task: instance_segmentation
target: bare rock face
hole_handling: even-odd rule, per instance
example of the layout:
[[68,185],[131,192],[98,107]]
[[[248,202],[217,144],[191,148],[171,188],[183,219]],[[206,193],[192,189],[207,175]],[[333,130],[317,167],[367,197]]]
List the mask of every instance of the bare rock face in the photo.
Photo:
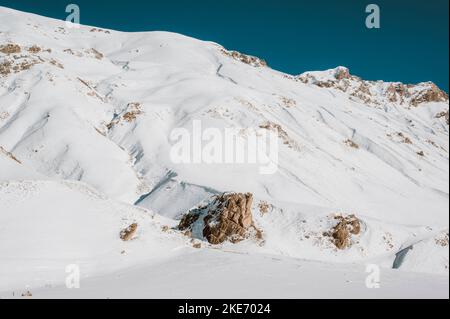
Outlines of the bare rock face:
[[405,84],[397,82],[367,81],[351,74],[347,68],[343,67],[337,67],[337,68],[320,72],[306,72],[298,76],[293,78],[293,80],[327,89],[335,89],[348,94],[350,98],[358,100],[368,105],[378,107],[387,103],[401,105],[407,107],[417,107],[424,103],[435,102],[447,102],[449,98],[447,93],[440,89],[433,82],[426,82],[415,84]]
[[413,106],[417,106],[422,103],[435,102],[444,102],[448,101],[448,94],[438,88],[434,83],[429,83],[429,87],[425,90],[421,92],[411,100],[411,105]]
[[388,87],[385,94],[389,102],[396,103],[394,102],[404,103],[405,99],[410,97],[410,93],[409,93],[407,85],[400,83],[391,83]]
[[203,232],[204,237],[212,244],[220,244],[227,240],[234,242],[238,242],[244,238],[248,229],[253,225],[252,213],[251,209],[253,201],[253,195],[248,193],[246,194],[225,194],[217,198],[217,206],[215,210],[210,212],[204,219],[205,225]]
[[183,216],[178,226],[179,230],[185,231],[187,230],[193,233],[200,224],[201,235],[211,244],[216,245],[228,241],[235,243],[241,241],[249,236],[251,232],[256,232],[256,236],[259,240],[262,237],[261,232],[254,226],[252,214],[253,195],[249,193],[226,193],[216,197],[208,206],[196,209]]

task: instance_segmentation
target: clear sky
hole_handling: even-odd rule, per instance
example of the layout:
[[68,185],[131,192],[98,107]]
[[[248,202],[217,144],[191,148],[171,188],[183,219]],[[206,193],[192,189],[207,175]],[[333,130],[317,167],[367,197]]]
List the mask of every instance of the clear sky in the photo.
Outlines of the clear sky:
[[[342,65],[349,67],[352,74],[371,80],[399,81],[407,83],[415,83],[423,81],[433,81],[448,92],[449,82],[449,0],[245,0],[89,0],[75,0],[70,1],[50,0],[0,0],[0,5],[16,9],[61,19],[66,17],[65,8],[67,4],[74,3],[80,6],[82,24],[127,31],[144,31],[161,30],[177,32],[200,39],[214,41],[228,48],[259,56],[267,60],[271,67],[292,74],[298,74],[308,70],[320,70]],[[365,27],[365,7],[372,2],[381,8],[381,29],[369,29]]]

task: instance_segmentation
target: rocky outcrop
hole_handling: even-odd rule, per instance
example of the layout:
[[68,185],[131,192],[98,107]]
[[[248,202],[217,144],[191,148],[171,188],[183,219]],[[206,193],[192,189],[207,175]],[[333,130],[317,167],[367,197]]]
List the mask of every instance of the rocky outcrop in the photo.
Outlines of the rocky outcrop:
[[124,241],[129,241],[133,239],[136,233],[138,227],[138,223],[134,223],[129,226],[121,231],[120,234],[120,238]]
[[435,117],[438,119],[444,118],[447,125],[449,125],[449,111],[447,110],[448,111],[443,111],[438,113]]
[[253,195],[248,193],[246,194],[225,194],[217,198],[216,202],[217,206],[214,211],[210,211],[204,219],[205,225],[203,232],[204,237],[212,244],[219,244],[227,240],[234,242],[242,240],[245,236],[248,229],[253,225],[252,213]]
[[372,106],[381,106],[387,104],[395,104],[410,107],[417,107],[424,103],[437,102],[448,102],[448,94],[440,89],[432,82],[427,82],[416,84],[405,84],[398,82],[366,81],[356,76],[350,74],[349,70],[344,67],[339,67],[329,70],[317,72],[306,72],[293,79],[303,83],[317,86],[321,88],[334,89],[347,93],[351,99],[355,99]]
[[277,133],[278,137],[283,141],[283,144],[292,149],[297,150],[295,151],[300,151],[300,146],[295,140],[291,138],[287,132],[285,131],[281,125],[276,123],[272,122],[269,121],[264,123],[259,126],[259,128],[268,130]]
[[266,67],[268,66],[266,61],[257,57],[244,54],[241,53],[237,51],[230,51],[223,49],[221,49],[222,54],[223,54],[236,60],[255,67]]
[[340,80],[347,79],[351,79],[351,76],[348,68],[342,67],[338,67],[336,70],[335,74],[335,78],[340,81]]
[[183,216],[178,226],[179,230],[188,232],[195,235],[195,228],[201,231],[201,236],[211,244],[216,245],[228,241],[236,243],[247,238],[254,232],[257,238],[261,238],[262,234],[254,225],[252,214],[253,195],[249,193],[226,193],[216,197],[208,206],[196,209]]
[[0,45],[0,52],[4,54],[10,55],[11,54],[17,54],[21,52],[21,48],[20,46],[16,44],[13,44],[9,43],[11,44]]
[[339,249],[343,250],[350,247],[352,242],[352,235],[359,235],[361,231],[361,223],[359,219],[354,215],[342,216],[343,215],[338,215],[334,217],[336,224],[331,230],[325,233],[324,236],[329,237],[334,245]]
[[444,102],[448,101],[448,94],[441,90],[433,83],[429,82],[428,84],[429,84],[428,88],[424,90],[419,92],[418,94],[411,99],[411,105],[414,106],[418,106],[419,104],[433,102]]

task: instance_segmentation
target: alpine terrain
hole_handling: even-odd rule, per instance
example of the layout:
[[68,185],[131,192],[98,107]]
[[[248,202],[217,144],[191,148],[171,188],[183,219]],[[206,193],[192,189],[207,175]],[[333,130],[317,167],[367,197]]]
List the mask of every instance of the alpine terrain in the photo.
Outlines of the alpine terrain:
[[[264,60],[224,48],[217,44],[166,32],[127,33],[86,26],[76,28],[61,21],[0,7],[0,298],[348,298],[449,298],[449,95],[432,83],[407,84],[363,80],[341,65],[335,69],[291,75],[273,70]],[[275,133],[278,141],[276,171],[264,175],[256,164],[173,160],[174,132],[181,129],[191,133],[198,122],[202,129],[238,128],[242,139],[253,130]]]

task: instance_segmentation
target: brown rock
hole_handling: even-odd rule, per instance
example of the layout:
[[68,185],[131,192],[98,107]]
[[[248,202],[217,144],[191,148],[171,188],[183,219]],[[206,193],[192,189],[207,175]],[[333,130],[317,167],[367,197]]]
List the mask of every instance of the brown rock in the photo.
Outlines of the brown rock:
[[348,248],[351,244],[351,235],[356,235],[360,234],[361,230],[361,224],[358,218],[354,215],[350,215],[345,217],[341,216],[336,216],[335,219],[339,222],[331,230],[331,235],[334,244],[337,248],[342,250]]
[[263,215],[264,215],[268,213],[271,208],[271,205],[269,204],[265,201],[261,201],[258,205],[258,208],[262,216]]
[[28,48],[28,52],[33,53],[31,54],[36,54],[40,52],[41,52],[42,49],[38,46],[36,45],[34,45]]
[[336,72],[335,77],[337,80],[350,79],[351,77],[351,76],[348,69],[347,68],[339,67]]
[[447,125],[449,125],[449,111],[447,110],[448,111],[443,111],[438,113],[435,117],[439,119],[441,118],[445,118]]
[[220,244],[227,240],[234,242],[237,242],[243,240],[247,231],[253,223],[251,207],[253,202],[253,195],[248,193],[246,194],[225,194],[216,199],[217,207],[214,211],[210,211],[208,215],[204,218],[205,226],[203,230],[204,237],[212,244]]
[[[190,229],[193,224],[199,219],[200,215],[200,213],[195,211],[194,212],[190,212],[183,216],[178,226],[178,229],[182,231],[184,231]],[[190,235],[192,235],[192,232],[189,231]]]
[[137,230],[138,226],[138,224],[136,223],[134,223],[129,226],[121,231],[120,234],[120,238],[124,241],[130,241],[134,236]]
[[415,97],[411,100],[411,105],[413,106],[417,106],[422,103],[433,102],[443,102],[448,101],[448,94],[438,88],[434,83],[430,83],[430,88],[426,90],[419,95]]
[[349,139],[345,140],[347,141],[344,141],[345,144],[350,147],[357,149],[359,149],[359,145],[353,141]]
[[15,44],[8,44],[4,45],[1,45],[0,48],[0,52],[6,54],[10,55],[11,54],[17,54],[21,52],[21,48],[19,45]]
[[234,51],[230,51],[223,49],[221,49],[222,54],[223,54],[243,63],[248,64],[255,67],[266,67],[268,63],[264,60],[257,57],[252,56],[240,53],[241,52]]

